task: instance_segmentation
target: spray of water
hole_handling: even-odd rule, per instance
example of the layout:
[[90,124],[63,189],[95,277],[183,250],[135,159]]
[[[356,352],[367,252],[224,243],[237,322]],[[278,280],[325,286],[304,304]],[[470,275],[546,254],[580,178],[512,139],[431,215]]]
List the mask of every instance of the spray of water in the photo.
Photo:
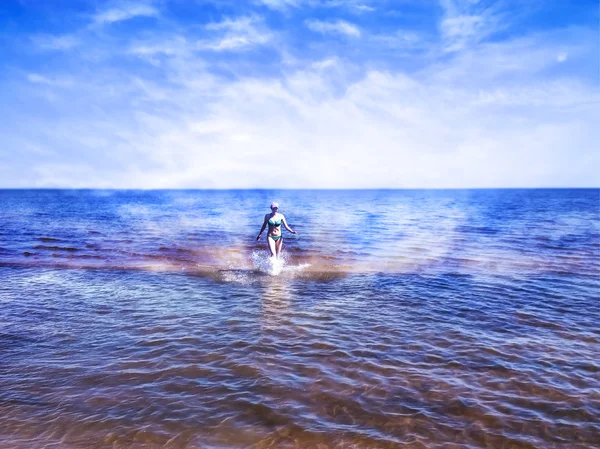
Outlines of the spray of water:
[[254,269],[259,272],[267,274],[272,276],[276,276],[280,274],[283,270],[286,264],[286,260],[283,254],[278,258],[273,257],[268,255],[265,251],[252,251],[251,258]]

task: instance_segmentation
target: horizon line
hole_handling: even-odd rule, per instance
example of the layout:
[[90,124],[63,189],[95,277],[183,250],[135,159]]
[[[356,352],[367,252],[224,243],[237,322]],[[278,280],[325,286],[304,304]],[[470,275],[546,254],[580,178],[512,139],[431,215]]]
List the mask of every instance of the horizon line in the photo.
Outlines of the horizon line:
[[71,190],[83,191],[87,190],[122,191],[248,191],[252,190],[259,191],[275,190],[304,191],[312,191],[316,190],[327,191],[366,191],[389,190],[494,190],[600,190],[600,186],[576,186],[572,187],[558,186],[541,186],[537,187],[373,187],[363,188],[355,187],[333,188],[319,188],[321,187],[307,188],[254,187],[238,188],[202,188],[196,187],[184,188],[180,187],[168,188],[122,188],[110,187],[106,188],[100,187],[0,187],[0,191],[5,190]]

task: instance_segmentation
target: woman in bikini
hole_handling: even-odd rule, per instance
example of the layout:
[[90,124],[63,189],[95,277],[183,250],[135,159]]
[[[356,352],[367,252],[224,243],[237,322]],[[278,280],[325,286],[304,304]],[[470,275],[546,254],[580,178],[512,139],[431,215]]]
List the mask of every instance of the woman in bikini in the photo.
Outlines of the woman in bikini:
[[278,203],[274,201],[271,205],[271,213],[265,215],[264,221],[261,229],[256,239],[259,240],[266,226],[268,225],[267,241],[271,256],[279,257],[283,244],[283,240],[281,232],[281,225],[285,226],[285,229],[293,234],[297,234],[295,230],[290,229],[283,215],[278,212]]

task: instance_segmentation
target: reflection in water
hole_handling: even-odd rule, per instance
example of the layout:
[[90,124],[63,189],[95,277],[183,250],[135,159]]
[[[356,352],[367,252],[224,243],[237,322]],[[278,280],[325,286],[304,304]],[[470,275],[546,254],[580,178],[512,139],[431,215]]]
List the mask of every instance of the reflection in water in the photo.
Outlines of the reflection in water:
[[289,279],[283,275],[277,276],[270,276],[263,281],[261,286],[263,291],[261,303],[261,326],[264,331],[271,329],[276,329],[282,325],[285,325],[286,316],[291,310],[291,293],[289,289]]

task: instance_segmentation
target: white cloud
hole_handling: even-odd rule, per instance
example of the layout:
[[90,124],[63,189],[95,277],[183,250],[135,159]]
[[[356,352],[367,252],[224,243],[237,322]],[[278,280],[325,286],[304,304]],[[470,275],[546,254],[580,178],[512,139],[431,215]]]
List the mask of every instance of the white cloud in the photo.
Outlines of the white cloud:
[[299,8],[303,7],[314,8],[342,8],[354,13],[362,13],[375,11],[374,7],[368,5],[369,0],[302,0],[254,0],[255,3],[259,5],[265,6],[273,10],[282,11],[287,11],[293,8]]
[[425,43],[420,35],[414,32],[398,30],[394,33],[373,35],[372,39],[377,43],[386,45],[388,47],[396,49],[409,49],[424,48],[426,44]]
[[[158,63],[148,72],[101,61],[70,65],[70,75],[48,72],[29,73],[20,71],[20,89],[6,89],[8,97],[3,101],[13,109],[4,124],[3,153],[25,148],[52,148],[48,154],[10,160],[13,168],[2,173],[5,186],[49,186],[141,188],[180,187],[232,188],[263,187],[492,187],[593,185],[600,156],[593,146],[600,138],[597,128],[599,95],[596,88],[573,72],[554,76],[552,69],[563,52],[572,64],[589,54],[594,33],[569,29],[486,43],[482,30],[449,32],[442,46],[446,49],[461,41],[460,50],[439,59],[419,59],[422,69],[410,71],[395,67],[366,69],[364,61],[347,61],[342,55],[324,54],[317,61],[287,50],[298,59],[263,76],[243,74],[238,63],[244,56],[218,59],[219,55],[196,50],[241,50],[276,40],[270,31],[258,16],[227,19],[206,25],[204,39],[180,29],[128,43],[121,52]],[[398,46],[422,45],[422,37],[401,30],[388,36]],[[9,125],[24,115],[28,121],[28,134]],[[214,58],[222,72],[236,73],[235,79],[215,75]],[[479,15],[456,10],[449,17]],[[18,106],[37,102],[35,110]],[[90,33],[93,38],[102,38],[103,33]],[[46,93],[52,101],[40,102]]]
[[72,81],[67,77],[49,77],[35,73],[30,73],[25,76],[30,83],[34,84],[58,87],[69,87],[72,85]]
[[234,19],[226,19],[220,22],[212,23],[205,26],[207,30],[218,33],[216,37],[210,40],[200,40],[197,44],[197,49],[204,49],[216,51],[229,51],[250,48],[254,46],[263,45],[269,42],[272,37],[272,33],[264,27],[262,19],[255,17],[241,17]]
[[298,7],[304,0],[254,0],[257,4],[265,6],[271,9],[278,10],[284,10],[290,7]]
[[476,36],[482,31],[487,24],[485,20],[482,16],[470,15],[458,15],[460,16],[448,17],[443,20],[441,24],[441,30],[444,37],[453,43],[446,49],[451,50],[461,49],[467,40]]
[[439,0],[444,12],[443,17],[439,25],[445,51],[452,52],[463,50],[469,46],[480,42],[487,37],[492,35],[508,26],[508,22],[501,15],[498,10],[498,6],[483,7],[478,1],[468,0]]
[[159,11],[152,4],[146,3],[126,2],[117,6],[97,12],[93,17],[93,22],[97,24],[109,24],[121,21],[125,21],[137,17],[155,17],[159,16]]
[[[512,69],[531,60],[530,48],[543,46],[543,37],[526,45],[518,41],[503,44],[432,67],[413,76],[372,70],[356,81],[346,81],[344,62],[334,59],[318,62],[310,69],[290,71],[281,79],[243,78],[233,83],[216,80],[204,92],[193,87],[206,75],[192,71],[170,73],[179,86],[158,96],[154,86],[135,84],[139,89],[130,101],[139,112],[125,121],[118,115],[108,123],[93,127],[66,122],[53,131],[61,134],[62,143],[72,141],[74,147],[103,152],[106,147],[124,160],[109,169],[90,172],[84,159],[72,161],[78,171],[69,171],[66,166],[45,165],[37,177],[59,186],[60,176],[66,177],[63,185],[131,187],[375,187],[504,187],[591,184],[591,170],[600,160],[590,145],[599,138],[595,123],[600,118],[589,101],[600,100],[590,87],[576,81],[541,81],[529,75],[517,85],[488,83],[488,79],[500,79],[507,69],[501,63],[496,70],[490,62],[501,56]],[[481,77],[463,77],[463,73],[472,69],[473,59],[490,72]],[[539,72],[556,62],[543,56],[531,69]],[[99,100],[92,91],[86,99],[97,108]],[[578,147],[578,157],[573,159],[565,148]],[[539,50],[540,55],[551,54],[551,46]],[[80,129],[80,136],[73,136],[73,129]],[[170,70],[181,71],[176,64]]]
[[189,43],[185,37],[179,36],[174,37],[158,39],[147,41],[142,41],[136,42],[130,46],[129,53],[138,57],[154,65],[160,65],[162,57],[183,57],[192,53],[196,45]]
[[47,35],[34,36],[33,40],[34,44],[41,50],[55,50],[60,51],[69,50],[81,44],[80,39],[75,36],[71,35],[63,35],[59,36]]
[[342,8],[354,13],[359,13],[372,12],[376,10],[375,8],[367,4],[372,0],[306,0],[309,5],[314,8],[320,7],[325,8]]
[[367,12],[372,12],[376,10],[375,8],[367,5],[362,4],[358,4],[354,6],[354,8],[360,11]]
[[46,77],[45,77],[41,75],[32,73],[33,74],[28,74],[27,77],[28,81],[35,84],[52,84],[52,81]]
[[307,20],[305,23],[308,28],[312,31],[324,34],[339,34],[351,37],[360,37],[361,33],[358,27],[352,24],[342,20],[332,21],[332,22],[317,20]]
[[317,61],[311,64],[311,67],[318,70],[326,69],[332,67],[337,66],[338,62],[337,58],[328,58],[328,59]]
[[91,185],[98,186],[98,188],[111,188],[111,181],[89,165],[84,163],[70,163],[64,162],[62,163],[41,163],[32,168],[32,173],[34,176],[30,185],[35,188],[85,188]]
[[172,56],[174,55],[181,54],[187,51],[189,47],[185,38],[181,37],[174,37],[176,38],[166,39],[154,42],[139,42],[133,45],[130,50],[131,53],[140,56],[153,56],[161,54]]

